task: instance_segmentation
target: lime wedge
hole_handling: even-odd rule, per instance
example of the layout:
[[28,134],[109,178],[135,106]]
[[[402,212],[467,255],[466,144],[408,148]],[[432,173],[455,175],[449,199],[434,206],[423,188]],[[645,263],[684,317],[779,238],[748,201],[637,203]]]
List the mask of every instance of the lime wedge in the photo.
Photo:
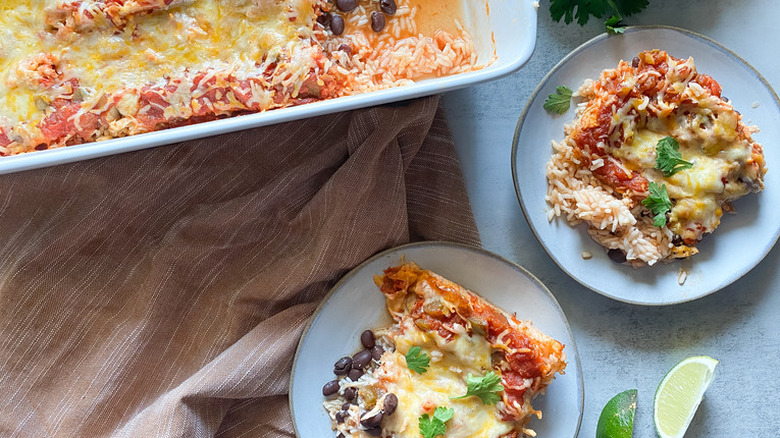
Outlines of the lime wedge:
[[668,372],[660,384],[655,394],[654,409],[654,420],[656,431],[661,438],[678,438],[683,437],[714,375],[714,371],[718,361],[708,356],[698,356],[685,359]]
[[596,433],[596,438],[631,438],[637,401],[637,389],[631,389],[620,393],[613,397],[604,407],[598,421]]

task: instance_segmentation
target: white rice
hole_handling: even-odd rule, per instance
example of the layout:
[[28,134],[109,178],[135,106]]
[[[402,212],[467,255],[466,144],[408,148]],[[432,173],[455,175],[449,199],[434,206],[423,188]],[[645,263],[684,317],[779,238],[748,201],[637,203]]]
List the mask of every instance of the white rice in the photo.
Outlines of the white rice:
[[[673,233],[666,227],[661,228],[654,226],[652,217],[641,214],[643,207],[628,197],[624,197],[599,180],[585,164],[577,158],[577,149],[567,138],[560,142],[551,142],[554,152],[546,167],[548,185],[545,199],[551,207],[547,215],[550,222],[556,217],[564,216],[571,225],[585,223],[592,238],[607,249],[617,249],[625,253],[627,262],[634,266],[652,265],[671,256]],[[567,126],[567,134],[571,129]]]
[[[456,33],[438,30],[432,35],[424,35],[420,33],[416,22],[417,8],[409,5],[409,0],[397,0],[398,8],[395,15],[386,17],[386,27],[379,33],[372,31],[369,17],[371,12],[363,4],[344,16],[347,30],[343,36],[335,37],[328,32],[323,34],[323,46],[332,61],[329,72],[335,75],[340,85],[337,95],[349,95],[407,85],[421,79],[451,75],[480,68],[477,64],[477,54],[471,37],[459,21],[455,23]],[[337,50],[343,43],[351,46],[351,54]]]

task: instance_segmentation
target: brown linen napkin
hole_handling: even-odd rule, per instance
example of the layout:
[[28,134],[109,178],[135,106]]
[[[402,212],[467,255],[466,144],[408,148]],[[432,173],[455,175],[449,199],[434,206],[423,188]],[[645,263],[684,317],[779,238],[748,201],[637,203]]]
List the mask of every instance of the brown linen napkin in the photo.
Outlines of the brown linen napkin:
[[436,97],[406,103],[331,115],[116,156],[0,177],[0,333],[0,436],[39,437],[272,437],[293,435],[287,399],[291,363],[300,334],[321,298],[343,274],[376,252],[413,240],[448,240],[480,245],[453,144]]

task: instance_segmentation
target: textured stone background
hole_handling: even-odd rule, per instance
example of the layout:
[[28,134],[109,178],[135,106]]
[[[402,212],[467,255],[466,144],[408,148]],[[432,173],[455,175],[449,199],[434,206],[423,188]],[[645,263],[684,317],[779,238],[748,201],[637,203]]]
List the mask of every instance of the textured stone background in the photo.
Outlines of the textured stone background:
[[[593,20],[584,27],[551,22],[548,0],[541,0],[537,47],[531,59],[519,72],[497,81],[446,94],[444,103],[458,149],[484,247],[521,264],[541,279],[558,298],[572,326],[582,362],[585,391],[585,409],[579,437],[593,437],[602,406],[615,394],[627,388],[638,388],[639,396],[634,438],[654,437],[652,409],[654,391],[665,373],[682,358],[706,353],[720,360],[716,376],[685,437],[780,437],[780,335],[780,250],[776,247],[756,268],[732,285],[712,295],[690,303],[668,307],[648,308],[616,302],[591,292],[566,276],[538,244],[526,223],[514,192],[510,166],[511,143],[518,117],[537,84],[558,61],[576,47],[604,30],[600,20]],[[735,52],[758,70],[776,90],[780,87],[780,61],[776,55],[780,37],[780,3],[775,0],[650,0],[650,6],[643,12],[626,20],[630,24],[663,24],[685,28],[712,38]],[[777,153],[778,146],[763,139],[766,153]]]

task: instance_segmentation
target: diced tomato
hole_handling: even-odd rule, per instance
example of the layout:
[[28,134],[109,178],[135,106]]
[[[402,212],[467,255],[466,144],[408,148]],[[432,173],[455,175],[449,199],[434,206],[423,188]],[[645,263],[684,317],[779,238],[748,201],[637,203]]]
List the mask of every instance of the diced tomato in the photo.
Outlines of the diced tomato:
[[608,140],[609,131],[612,114],[611,105],[603,104],[599,107],[598,113],[585,123],[583,123],[584,127],[576,132],[572,133],[572,138],[582,151],[592,154],[599,155],[603,154],[603,150],[597,145],[600,143],[606,143]]
[[47,140],[52,143],[61,143],[65,144],[70,139],[78,135],[83,140],[87,140],[100,124],[100,119],[98,115],[88,112],[79,116],[77,125],[74,115],[79,111],[81,104],[78,102],[72,102],[58,108],[41,122],[40,128],[42,133]]
[[201,72],[197,74],[196,74],[194,78],[193,79],[193,85],[190,87],[190,91],[193,92],[200,87],[215,83],[215,78],[213,77],[208,81],[201,85],[201,82],[205,76],[205,73]]
[[40,126],[41,131],[47,140],[54,142],[66,138],[75,133],[75,126],[71,118],[79,109],[79,104],[75,103],[64,106],[57,109],[43,120]]
[[11,143],[11,141],[7,136],[2,128],[0,128],[0,147],[4,147]]
[[700,74],[696,77],[695,81],[702,86],[710,91],[711,94],[717,97],[721,97],[722,89],[718,82],[714,80],[711,76],[704,74]]
[[649,184],[648,180],[644,176],[637,172],[633,171],[629,173],[624,169],[612,161],[605,160],[604,165],[594,170],[593,173],[597,176],[604,182],[612,187],[622,193],[629,191],[640,193],[646,192]]
[[236,99],[244,105],[248,109],[256,110],[260,110],[259,103],[257,102],[250,106],[249,102],[252,98],[251,87],[251,80],[246,79],[231,85],[231,89]]
[[139,98],[139,111],[136,117],[143,126],[152,131],[157,125],[165,122],[164,109],[170,106],[170,105],[161,94],[165,94],[165,90],[158,87],[154,88],[145,87],[141,92]]
[[[227,111],[224,108],[227,107],[231,110],[238,109],[234,103],[232,105],[229,93],[233,93],[231,89],[226,87],[216,87],[211,89],[195,100],[199,103],[198,110],[193,109],[193,114],[197,115],[218,114],[223,114]],[[219,109],[218,107],[222,107],[223,109]]]
[[[515,370],[511,369],[503,371],[502,375],[502,386],[504,386],[504,401],[509,405],[516,403],[522,407],[525,403],[524,397],[526,390],[525,377],[523,376]],[[509,421],[513,419],[507,410],[506,415],[505,421]]]
[[426,400],[423,404],[422,406],[423,412],[432,412],[436,409],[437,405],[435,401],[430,400]]

